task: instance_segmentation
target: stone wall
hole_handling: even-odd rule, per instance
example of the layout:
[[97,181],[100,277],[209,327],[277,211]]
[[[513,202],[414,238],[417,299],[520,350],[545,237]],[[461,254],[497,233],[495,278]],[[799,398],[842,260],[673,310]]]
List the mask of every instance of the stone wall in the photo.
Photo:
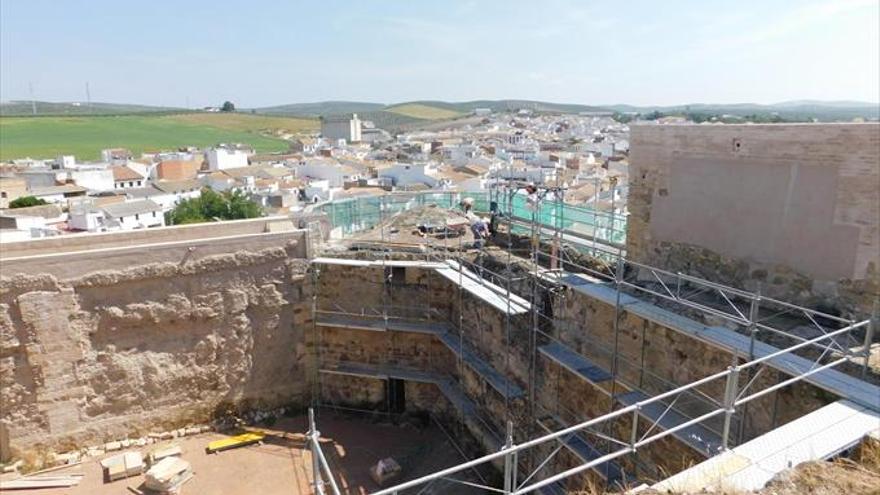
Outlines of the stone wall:
[[858,124],[724,125],[641,125],[632,127],[627,254],[633,260],[752,290],[760,286],[765,295],[847,314],[867,315],[880,291],[880,154],[880,126],[876,123]]
[[[218,254],[222,241],[213,242],[213,250],[162,251],[169,261],[134,263],[131,252],[69,255],[66,265],[76,270],[52,269],[65,265],[63,257],[41,271],[39,261],[5,262],[0,289],[0,438],[4,458],[21,451],[44,448],[63,449],[143,433],[155,428],[168,428],[207,421],[217,412],[230,407],[253,408],[306,404],[309,388],[304,329],[311,327],[311,290],[306,273],[309,264],[301,256],[300,234],[291,234],[286,240],[274,238],[249,250],[230,240],[231,252]],[[8,277],[7,265],[16,267]]]

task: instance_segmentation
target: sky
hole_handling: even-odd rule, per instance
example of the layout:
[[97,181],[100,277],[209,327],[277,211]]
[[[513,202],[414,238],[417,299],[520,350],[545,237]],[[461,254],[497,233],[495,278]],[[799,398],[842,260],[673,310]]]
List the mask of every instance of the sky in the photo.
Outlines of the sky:
[[0,0],[0,100],[30,99],[30,86],[37,101],[85,101],[88,82],[92,101],[199,107],[233,101],[241,108],[330,100],[368,101],[386,103],[428,99],[452,101],[510,98],[588,104],[668,105],[694,103],[768,103],[803,99],[880,101],[880,0],[599,1],[585,0],[282,1],[176,0],[125,1],[91,0]]

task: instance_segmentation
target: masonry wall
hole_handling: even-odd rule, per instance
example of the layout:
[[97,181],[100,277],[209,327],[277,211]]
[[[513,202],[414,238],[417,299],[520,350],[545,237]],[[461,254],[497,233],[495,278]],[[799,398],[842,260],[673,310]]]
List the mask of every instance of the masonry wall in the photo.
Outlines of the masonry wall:
[[[721,371],[734,362],[734,356],[674,330],[641,318],[624,310],[619,315],[618,332],[615,336],[614,306],[568,289],[539,294],[543,310],[552,318],[539,321],[538,346],[557,340],[607,370],[612,370],[615,337],[617,337],[617,381],[591,384],[539,354],[534,360],[534,410],[526,397],[508,401],[467,365],[461,367],[454,354],[433,335],[388,331],[359,330],[317,326],[315,330],[318,359],[325,367],[342,362],[393,366],[425,371],[453,379],[476,405],[483,424],[468,424],[471,435],[483,439],[483,449],[490,449],[491,441],[485,429],[501,435],[508,417],[513,421],[516,443],[544,433],[534,421],[549,414],[569,425],[606,414],[619,407],[610,397],[635,389],[653,395]],[[319,309],[341,308],[353,313],[380,314],[385,302],[391,317],[425,317],[417,311],[404,310],[397,305],[433,306],[430,317],[449,322],[451,333],[465,342],[480,358],[527,392],[530,387],[532,315],[506,316],[430,270],[408,268],[402,271],[329,265],[321,268],[317,301]],[[739,411],[745,422],[743,439],[751,438],[818,408],[835,399],[810,385],[801,383],[755,401]],[[653,479],[701,461],[705,456],[671,435],[616,461],[629,473]],[[322,402],[385,411],[388,407],[384,380],[321,373]],[[407,382],[407,411],[428,411],[451,418],[458,415],[433,385]],[[604,432],[628,443],[631,415],[603,425]],[[685,398],[676,404],[676,411],[695,417],[706,412],[706,403]],[[521,295],[529,295],[528,272],[517,271],[523,267],[510,267],[508,272],[519,281],[511,288]],[[785,376],[769,368],[755,381],[753,391],[776,383]],[[723,379],[700,387],[701,393],[721,401],[723,393]],[[578,464],[570,454],[562,454],[546,466],[558,471]],[[571,481],[570,487],[600,482],[593,472]],[[502,272],[502,262],[484,254],[480,262],[492,270]],[[535,468],[544,458],[523,455],[522,462]],[[642,435],[648,432],[649,422],[643,418],[639,428]],[[721,418],[708,423],[716,432],[721,430]],[[599,449],[603,448],[600,438],[587,436]],[[734,439],[739,433],[739,418],[733,424]]]
[[96,254],[84,253],[37,259],[4,260],[0,289],[0,438],[4,458],[32,449],[49,448],[61,450],[145,433],[155,428],[168,428],[210,420],[215,413],[231,407],[256,408],[306,404],[308,400],[309,378],[305,330],[311,327],[311,296],[302,231],[251,239],[244,245],[232,239],[193,249],[182,246],[145,253],[139,264],[136,247]]
[[627,257],[660,267],[692,273],[714,281],[754,289],[760,285],[763,293],[789,301],[832,308],[847,314],[868,314],[880,290],[880,159],[880,123],[855,124],[689,125],[640,125],[632,127]]

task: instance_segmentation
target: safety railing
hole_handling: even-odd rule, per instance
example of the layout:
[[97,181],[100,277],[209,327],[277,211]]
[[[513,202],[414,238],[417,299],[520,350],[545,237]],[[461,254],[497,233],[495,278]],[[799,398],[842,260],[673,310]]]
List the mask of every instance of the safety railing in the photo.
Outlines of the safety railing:
[[[870,325],[869,319],[799,343],[790,347],[741,364],[729,367],[725,370],[619,409],[607,414],[536,438],[519,444],[513,444],[511,435],[501,450],[422,477],[374,492],[373,495],[395,495],[437,479],[445,479],[467,469],[498,460],[505,462],[503,488],[486,485],[478,486],[488,491],[514,495],[530,493],[602,464],[632,453],[661,439],[700,424],[714,417],[723,417],[724,423],[720,450],[726,448],[730,432],[731,420],[737,408],[773,392],[852,359],[852,353],[821,365],[817,364],[806,372],[756,391],[749,392],[757,382],[753,379],[743,386],[738,385],[741,374],[767,361],[848,332],[852,332]],[[534,473],[527,474],[525,482],[517,482],[519,470],[512,467],[518,465],[518,456],[522,452],[565,437],[573,433],[594,434],[603,423],[630,416],[629,439],[610,438],[617,448],[593,460],[533,482]],[[682,423],[667,428],[659,427],[662,420],[680,394],[716,381],[724,382],[721,406]],[[655,403],[666,409],[657,420],[649,420],[644,424],[640,412]]]
[[331,470],[320,444],[320,433],[317,428],[315,420],[313,408],[309,408],[308,412],[309,420],[308,442],[312,460],[312,486],[314,493],[322,495],[327,493],[326,488],[329,487],[333,495],[342,495],[334,478]]

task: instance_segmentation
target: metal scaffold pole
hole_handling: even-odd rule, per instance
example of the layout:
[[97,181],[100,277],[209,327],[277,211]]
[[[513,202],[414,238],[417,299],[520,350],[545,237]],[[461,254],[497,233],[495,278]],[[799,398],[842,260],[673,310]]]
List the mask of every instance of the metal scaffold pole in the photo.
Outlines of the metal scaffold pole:
[[866,329],[862,352],[864,360],[862,371],[862,379],[866,379],[870,369],[871,349],[873,342],[874,336],[880,325],[880,299],[875,299],[873,305],[872,314],[870,318],[870,321]]
[[320,406],[320,396],[321,392],[320,381],[320,364],[321,338],[317,323],[317,303],[319,290],[320,276],[320,268],[313,264],[312,271],[312,321],[313,341],[315,348],[314,357],[314,378],[312,388],[312,405],[316,407]]
[[[748,361],[755,359],[755,347],[758,337],[759,329],[758,325],[759,319],[761,295],[761,288],[759,284],[756,290],[755,294],[751,297],[748,317],[750,322],[748,328],[750,339]],[[737,431],[737,441],[741,443],[746,433],[746,422],[748,415],[748,404],[744,404]],[[754,368],[749,368],[746,383],[751,383],[754,378],[756,373]],[[725,429],[729,428],[729,417],[725,417]],[[776,401],[774,401],[774,410],[776,406]],[[725,448],[728,444],[725,440]],[[775,418],[775,409],[773,415]]]
[[315,417],[313,408],[309,408],[308,412],[309,422],[309,430],[307,434],[309,440],[313,475],[312,477],[313,481],[312,485],[315,494],[324,494],[323,482],[321,472],[320,458],[318,453],[319,445],[319,438],[320,434],[316,426]]
[[[504,456],[504,486],[503,493],[508,494],[512,493],[516,487],[517,471],[516,452],[511,452]],[[508,420],[507,423],[507,428],[506,439],[504,449],[509,451],[513,446],[513,426],[512,422]]]

